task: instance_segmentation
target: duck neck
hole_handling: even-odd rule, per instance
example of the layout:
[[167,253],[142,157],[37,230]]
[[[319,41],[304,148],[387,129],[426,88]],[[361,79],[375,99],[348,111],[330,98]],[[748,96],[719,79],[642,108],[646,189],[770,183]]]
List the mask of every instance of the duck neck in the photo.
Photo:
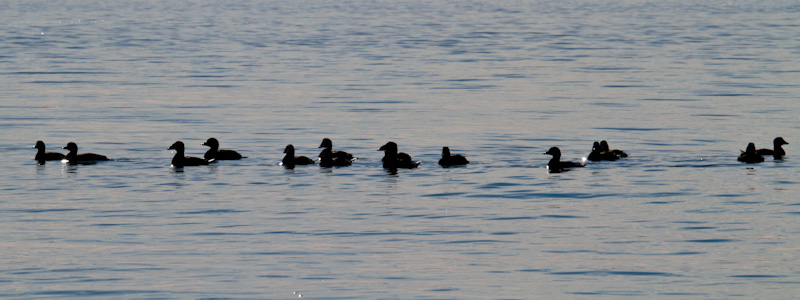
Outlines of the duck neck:
[[554,157],[549,161],[548,166],[549,170],[553,172],[561,172],[560,157],[556,156],[552,156]]
[[175,149],[176,151],[176,153],[173,158],[173,164],[175,164],[175,162],[180,162],[184,160],[185,158],[184,149]]
[[784,149],[782,149],[782,143],[778,142],[775,142],[774,145],[774,154],[777,155],[784,155],[785,153]]

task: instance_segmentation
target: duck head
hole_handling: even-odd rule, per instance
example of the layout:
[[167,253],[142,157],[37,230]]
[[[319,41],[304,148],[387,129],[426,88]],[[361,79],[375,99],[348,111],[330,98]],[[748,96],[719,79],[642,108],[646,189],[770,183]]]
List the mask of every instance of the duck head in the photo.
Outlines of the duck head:
[[332,141],[328,138],[324,138],[322,141],[322,142],[318,148],[332,148]]

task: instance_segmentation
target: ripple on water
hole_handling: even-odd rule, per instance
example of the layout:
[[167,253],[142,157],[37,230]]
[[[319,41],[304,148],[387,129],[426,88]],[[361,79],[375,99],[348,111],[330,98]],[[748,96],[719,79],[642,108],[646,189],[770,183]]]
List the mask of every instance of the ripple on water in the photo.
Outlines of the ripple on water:
[[596,270],[592,270],[590,271],[583,271],[561,272],[551,272],[548,274],[555,275],[571,275],[594,276],[644,276],[667,277],[682,277],[682,275],[672,273],[660,272],[634,271],[618,271]]
[[685,240],[681,242],[696,243],[724,243],[735,242],[739,242],[742,240],[734,239],[725,239],[720,238],[716,239],[705,239]]
[[192,211],[184,212],[178,212],[177,214],[195,215],[196,214],[216,214],[235,213],[239,213],[250,212],[246,210],[242,210],[220,209],[213,209],[211,210]]
[[750,275],[733,275],[729,277],[734,278],[785,278],[789,276],[784,275],[768,275],[756,274],[752,274]]

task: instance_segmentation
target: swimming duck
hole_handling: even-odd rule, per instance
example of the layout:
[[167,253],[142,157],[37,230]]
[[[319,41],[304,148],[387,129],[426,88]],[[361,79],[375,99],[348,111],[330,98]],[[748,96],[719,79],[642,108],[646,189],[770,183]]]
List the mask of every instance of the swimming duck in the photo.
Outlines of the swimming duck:
[[548,168],[549,172],[554,173],[563,172],[561,171],[566,171],[570,168],[579,167],[584,167],[584,165],[576,162],[560,161],[561,155],[561,150],[557,147],[552,147],[546,152],[542,154],[553,155],[552,159],[548,162]]
[[176,168],[181,168],[185,166],[194,166],[207,165],[214,160],[207,160],[203,158],[195,157],[185,156],[185,144],[181,141],[175,141],[167,150],[176,150],[176,153],[172,160],[172,166]]
[[604,140],[603,139],[600,143],[601,147],[601,151],[605,152],[609,152],[619,157],[628,157],[627,153],[621,150],[615,149],[611,150],[609,147],[608,143]]
[[352,164],[352,160],[336,156],[332,153],[331,148],[324,148],[319,155],[320,161],[320,167],[329,168],[335,166],[348,166]]
[[233,150],[219,149],[219,144],[218,140],[212,137],[202,144],[211,148],[205,153],[204,158],[207,160],[237,160],[245,157]]
[[619,160],[619,156],[611,152],[602,151],[601,143],[595,141],[593,144],[592,150],[587,159],[591,161],[604,161],[602,160],[611,161]]
[[83,163],[101,161],[107,161],[109,160],[106,156],[93,153],[83,153],[77,154],[78,148],[77,144],[73,142],[70,142],[64,147],[61,148],[69,150],[69,153],[65,156],[65,160],[66,160],[70,163]]
[[746,151],[743,151],[738,157],[738,161],[748,163],[759,163],[764,161],[764,158],[756,152],[756,148],[754,144],[755,143],[749,143],[746,149]]
[[45,161],[60,160],[58,161],[65,159],[65,155],[61,153],[51,152],[45,152],[45,144],[41,141],[37,141],[35,146],[31,147],[38,149],[35,159],[41,164],[44,164]]
[[788,145],[789,143],[785,141],[782,137],[776,137],[773,141],[774,148],[772,149],[768,149],[764,148],[755,150],[757,151],[755,152],[760,155],[771,155],[775,157],[775,158],[779,158],[785,155],[785,152],[781,145]]
[[408,154],[402,152],[398,153],[398,147],[396,143],[389,141],[384,145],[379,148],[378,151],[384,151],[383,163],[383,167],[388,169],[407,168],[415,168],[421,163],[412,161],[412,157]]
[[344,151],[333,151],[332,148],[332,141],[328,138],[323,138],[321,145],[317,148],[326,148],[331,149],[331,154],[334,159],[339,159],[343,161],[347,161],[351,162],[355,159],[353,155],[348,153]]
[[470,163],[464,156],[456,154],[457,155],[451,155],[449,147],[443,147],[442,152],[442,157],[438,163],[442,166],[464,165]]
[[295,150],[293,145],[289,143],[285,148],[284,152],[285,156],[282,161],[283,166],[287,168],[291,169],[295,167],[295,165],[305,165],[314,164],[314,160],[311,159],[305,156],[295,156]]

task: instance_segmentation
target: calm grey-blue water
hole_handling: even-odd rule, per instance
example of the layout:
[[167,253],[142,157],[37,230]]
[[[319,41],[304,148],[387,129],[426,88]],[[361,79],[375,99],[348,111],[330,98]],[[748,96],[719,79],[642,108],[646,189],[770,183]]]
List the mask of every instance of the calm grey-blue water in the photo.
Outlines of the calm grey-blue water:
[[[0,297],[8,299],[606,299],[635,298],[690,299],[791,299],[800,293],[800,17],[800,5],[795,0],[739,1],[478,1],[321,1],[145,1],[39,0],[0,2],[0,151]],[[202,156],[208,148],[200,144],[212,136],[248,158],[183,168],[171,168],[171,143],[183,140],[188,156]],[[323,138],[359,158],[349,167],[280,166],[285,145],[293,144],[298,154],[316,158]],[[548,173],[549,147],[559,147],[567,161],[581,161],[601,139],[631,155],[617,161],[592,162],[566,173]],[[112,161],[75,165],[52,161],[40,165],[34,160],[36,140],[44,140],[48,151],[67,153],[61,147],[76,141],[80,151],[107,155]],[[786,157],[749,165],[736,161],[749,142],[767,149],[779,135],[788,141]],[[390,140],[421,163],[418,169],[383,170],[381,146]],[[471,160],[467,166],[446,168],[437,165],[443,145]]]

